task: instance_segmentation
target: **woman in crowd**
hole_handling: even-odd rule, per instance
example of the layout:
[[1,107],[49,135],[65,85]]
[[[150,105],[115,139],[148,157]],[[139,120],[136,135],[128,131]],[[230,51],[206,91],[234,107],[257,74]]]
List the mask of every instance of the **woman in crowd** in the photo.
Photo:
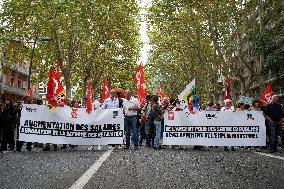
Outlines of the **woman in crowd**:
[[8,150],[14,150],[15,145],[14,136],[15,124],[16,117],[14,108],[12,100],[8,99],[6,99],[5,104],[5,106],[3,110],[3,126],[1,146],[1,151],[3,151],[7,150],[7,143],[9,148]]
[[240,104],[239,102],[237,107],[239,107],[235,110],[237,111],[244,111],[244,108],[245,104],[241,102]]
[[260,101],[258,100],[254,100],[252,103],[252,105],[251,110],[254,111],[261,111],[260,106]]
[[249,104],[245,104],[243,108],[243,111],[251,111],[250,106]]

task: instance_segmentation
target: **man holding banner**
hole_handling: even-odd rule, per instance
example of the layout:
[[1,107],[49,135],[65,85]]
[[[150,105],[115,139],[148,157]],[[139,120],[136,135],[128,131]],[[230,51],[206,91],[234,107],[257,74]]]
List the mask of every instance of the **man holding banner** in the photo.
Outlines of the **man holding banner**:
[[[232,105],[232,101],[230,99],[226,99],[225,101],[224,99],[225,106],[221,108],[221,111],[234,111],[234,107]],[[226,145],[224,148],[225,151],[229,151],[228,147]],[[235,151],[235,148],[233,147],[231,147],[232,151]]]
[[103,107],[105,109],[114,109],[119,108],[119,101],[117,97],[116,91],[115,90],[111,90],[110,95],[110,97],[104,100]]
[[125,91],[125,98],[123,104],[123,110],[125,118],[124,121],[125,125],[126,144],[125,149],[129,149],[130,145],[130,135],[132,139],[134,144],[134,149],[137,150],[138,150],[138,139],[139,135],[137,125],[137,121],[138,121],[137,117],[137,113],[140,109],[140,105],[137,99],[133,98],[131,95],[130,91]]

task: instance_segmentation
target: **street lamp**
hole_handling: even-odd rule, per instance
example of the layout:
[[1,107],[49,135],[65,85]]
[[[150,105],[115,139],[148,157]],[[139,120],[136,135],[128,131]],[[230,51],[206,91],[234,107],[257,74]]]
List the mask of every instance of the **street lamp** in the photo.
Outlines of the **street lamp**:
[[47,37],[45,37],[41,39],[38,40],[37,37],[36,37],[33,43],[32,52],[30,62],[29,68],[28,81],[28,90],[32,89],[31,88],[31,81],[32,65],[33,60],[35,49],[36,44],[39,40],[39,42],[46,42],[51,41],[51,38]]

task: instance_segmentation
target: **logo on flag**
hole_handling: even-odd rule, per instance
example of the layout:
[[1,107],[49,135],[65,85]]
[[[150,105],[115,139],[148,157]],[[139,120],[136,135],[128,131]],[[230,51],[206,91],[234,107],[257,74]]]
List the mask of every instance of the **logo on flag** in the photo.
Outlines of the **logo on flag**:
[[259,100],[264,103],[267,104],[271,103],[273,94],[272,87],[271,83],[269,83],[264,90],[261,95]]
[[146,97],[147,93],[146,84],[145,85],[144,71],[143,66],[144,65],[140,64],[137,69],[133,77],[133,79],[136,84],[136,95],[139,101],[142,106],[145,102]]
[[101,94],[102,101],[103,101],[108,98],[110,97],[110,90],[108,86],[107,80],[105,77],[103,81],[102,92],[102,96]]
[[55,73],[52,67],[50,67],[49,77],[47,85],[47,93],[46,97],[48,102],[48,108],[52,111],[58,106],[60,105],[63,100],[64,102],[65,97],[65,93],[62,85],[61,84],[59,79]]

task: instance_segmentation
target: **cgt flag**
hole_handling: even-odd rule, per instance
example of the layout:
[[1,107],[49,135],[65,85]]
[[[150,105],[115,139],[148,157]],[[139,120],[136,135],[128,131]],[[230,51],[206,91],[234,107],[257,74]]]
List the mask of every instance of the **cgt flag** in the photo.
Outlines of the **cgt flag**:
[[91,83],[89,79],[88,82],[88,86],[87,93],[86,106],[86,110],[88,114],[89,112],[89,115],[92,111],[92,103],[93,93]]
[[231,87],[231,81],[229,77],[226,79],[226,86],[224,94],[224,100],[229,99],[231,99],[230,89]]
[[259,100],[264,103],[267,104],[271,103],[273,94],[272,87],[271,83],[268,83],[266,87],[262,93]]
[[110,90],[108,86],[107,80],[105,77],[103,81],[102,92],[102,96],[101,94],[102,101],[103,101],[108,98],[110,97]]
[[141,105],[144,105],[146,99],[147,91],[145,81],[144,75],[144,71],[142,63],[141,62],[137,69],[133,77],[133,79],[136,84],[136,95],[139,100]]
[[162,85],[160,85],[157,89],[157,93],[161,100],[163,98],[162,87]]
[[59,79],[57,75],[54,71],[52,67],[50,67],[49,77],[47,85],[47,93],[46,97],[48,102],[48,105],[47,105],[51,112],[52,111],[56,108],[56,107],[60,105],[63,100],[64,102],[65,94],[62,84],[61,86],[61,84]]
[[29,90],[28,88],[27,95],[28,96],[32,99],[31,100],[32,104],[33,102],[33,92],[31,87]]

